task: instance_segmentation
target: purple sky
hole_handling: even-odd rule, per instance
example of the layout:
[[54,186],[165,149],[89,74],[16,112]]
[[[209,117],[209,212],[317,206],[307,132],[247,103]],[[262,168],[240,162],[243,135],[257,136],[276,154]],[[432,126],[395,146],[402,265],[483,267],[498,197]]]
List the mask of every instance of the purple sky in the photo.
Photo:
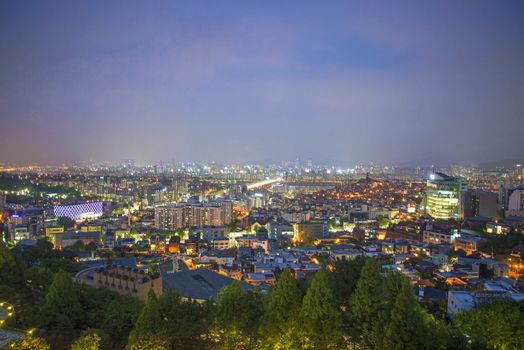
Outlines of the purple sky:
[[140,162],[202,161],[241,162],[300,158],[336,162],[373,161],[395,164],[414,162],[477,162],[524,157],[524,1],[323,1],[46,1],[0,1],[0,162],[53,163],[68,161],[134,159]]

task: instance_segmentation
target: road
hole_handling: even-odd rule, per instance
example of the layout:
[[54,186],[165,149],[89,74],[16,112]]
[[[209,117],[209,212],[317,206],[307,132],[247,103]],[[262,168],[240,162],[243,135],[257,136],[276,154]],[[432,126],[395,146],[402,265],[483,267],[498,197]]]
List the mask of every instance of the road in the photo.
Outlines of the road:
[[247,185],[247,189],[250,190],[256,188],[265,186],[273,184],[282,181],[282,178],[278,177],[280,178],[269,179],[260,181],[253,183]]

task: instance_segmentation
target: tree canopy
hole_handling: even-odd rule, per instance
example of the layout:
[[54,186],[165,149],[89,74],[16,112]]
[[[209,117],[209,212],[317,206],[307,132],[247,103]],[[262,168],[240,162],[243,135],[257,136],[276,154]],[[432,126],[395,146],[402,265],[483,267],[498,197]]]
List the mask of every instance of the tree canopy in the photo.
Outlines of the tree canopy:
[[300,313],[300,324],[299,328],[302,332],[301,334],[304,338],[307,347],[311,347],[317,349],[335,349],[340,346],[341,328],[341,315],[337,307],[333,293],[330,287],[326,269],[324,265],[316,274],[303,300],[302,307]]
[[54,275],[53,281],[50,286],[48,292],[45,297],[45,301],[42,307],[42,313],[44,317],[46,325],[51,328],[58,329],[73,329],[82,316],[82,308],[79,302],[74,283],[71,276],[67,272],[60,271]]

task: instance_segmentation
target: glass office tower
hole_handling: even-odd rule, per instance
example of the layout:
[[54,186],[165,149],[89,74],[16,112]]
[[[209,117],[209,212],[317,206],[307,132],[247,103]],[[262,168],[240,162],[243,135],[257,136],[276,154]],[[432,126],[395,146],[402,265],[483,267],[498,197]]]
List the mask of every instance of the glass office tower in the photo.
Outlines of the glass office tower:
[[427,182],[426,195],[426,212],[434,218],[446,220],[452,219],[459,220],[462,218],[462,206],[461,199],[462,193],[466,190],[465,186],[460,179],[456,178],[440,173],[431,174]]

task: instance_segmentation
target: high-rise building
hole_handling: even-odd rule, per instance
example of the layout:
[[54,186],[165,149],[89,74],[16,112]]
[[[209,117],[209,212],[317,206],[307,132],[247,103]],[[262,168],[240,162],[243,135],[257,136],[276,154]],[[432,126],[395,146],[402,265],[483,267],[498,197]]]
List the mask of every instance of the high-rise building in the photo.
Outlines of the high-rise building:
[[465,186],[459,178],[452,177],[441,173],[432,174],[427,182],[426,195],[426,212],[435,219],[441,219],[445,220],[452,219],[458,220],[462,218],[461,197],[462,193],[466,190]]
[[195,227],[218,226],[229,224],[232,220],[232,204],[228,201],[224,201],[219,203],[184,203],[159,206],[155,207],[155,226],[160,229],[164,229],[171,230],[186,227]]
[[184,207],[175,205],[167,205],[165,206],[160,206],[155,208],[155,227],[163,229],[175,229],[184,227]]
[[219,204],[221,208],[221,219],[224,225],[228,225],[232,223],[233,219],[233,214],[232,216],[233,210],[233,205],[232,201],[228,200],[219,200],[218,199],[217,204]]
[[477,216],[482,216],[490,218],[497,215],[497,194],[492,192],[483,191],[475,190],[468,190],[463,193],[463,201],[462,205],[463,209],[463,215],[465,218]]
[[178,174],[173,178],[172,183],[172,185],[170,189],[170,201],[174,202],[179,201],[179,200],[182,196],[188,192],[189,188],[189,180],[186,176],[179,174]]

